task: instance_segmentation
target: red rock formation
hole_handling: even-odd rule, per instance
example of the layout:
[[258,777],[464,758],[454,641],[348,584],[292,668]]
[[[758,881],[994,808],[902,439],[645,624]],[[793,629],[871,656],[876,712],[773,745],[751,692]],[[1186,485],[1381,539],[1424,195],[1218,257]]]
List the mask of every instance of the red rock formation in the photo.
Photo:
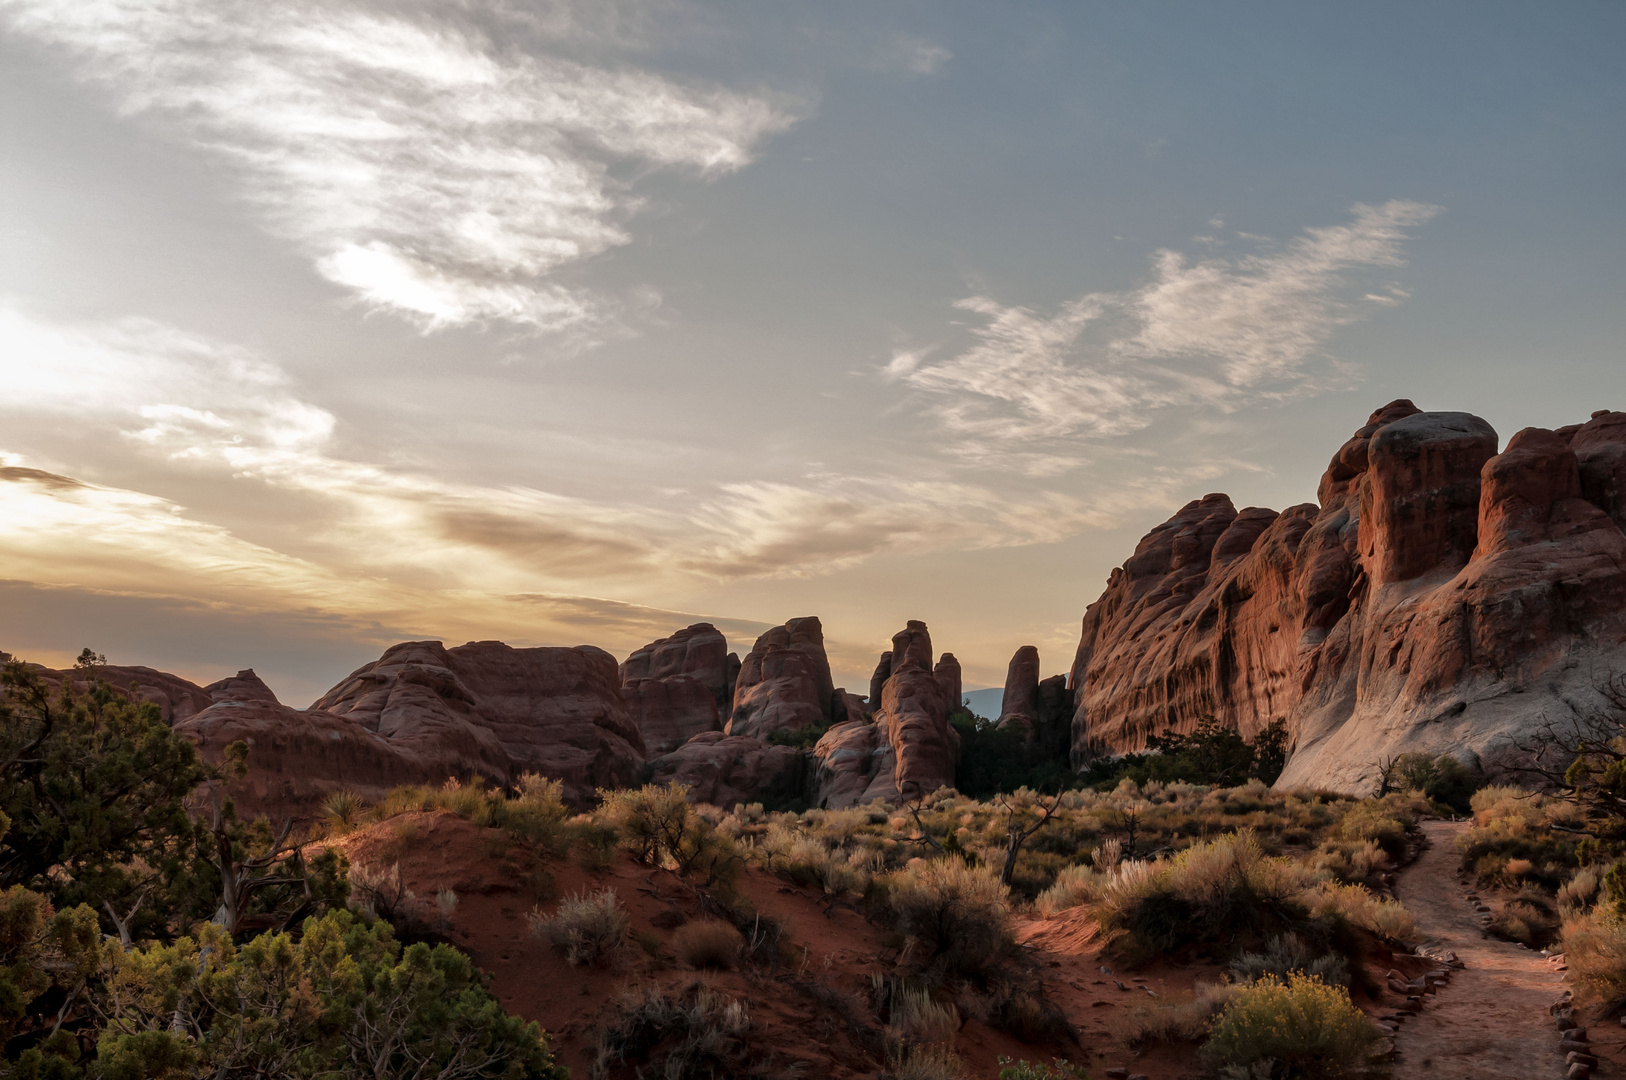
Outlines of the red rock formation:
[[822,807],[840,808],[878,799],[897,802],[953,784],[959,753],[959,737],[948,720],[951,703],[938,672],[957,674],[958,665],[947,653],[934,672],[930,636],[925,624],[913,619],[893,640],[894,649],[883,657],[883,665],[888,669],[872,724],[857,719],[835,724],[815,747],[811,802]]
[[649,765],[652,782],[659,784],[674,782],[687,785],[690,800],[728,808],[740,803],[761,802],[775,808],[803,795],[804,754],[793,747],[770,745],[758,739],[713,732],[700,733],[675,751],[653,759]]
[[764,738],[775,732],[829,723],[832,718],[833,682],[823,644],[822,627],[816,616],[794,619],[761,635],[748,655],[743,659],[736,684],[732,715],[725,731],[729,734]]
[[944,699],[951,711],[961,706],[963,700],[962,677],[962,669],[956,657],[951,653],[943,653],[933,671],[934,676]]
[[687,676],[705,686],[713,696],[719,715],[726,720],[731,707],[735,678],[739,669],[738,657],[728,653],[725,636],[710,623],[697,623],[636,650],[619,666],[622,686],[636,679],[663,679],[674,676]]
[[663,678],[632,678],[621,686],[623,699],[641,734],[646,753],[656,755],[668,753],[683,745],[696,735],[707,732],[720,732],[723,725],[713,694],[703,682],[686,675],[670,675]]
[[1020,726],[1031,735],[1037,724],[1037,700],[1040,675],[1040,656],[1036,646],[1026,645],[1019,648],[1010,661],[1002,697],[1001,711],[997,722],[999,727]]
[[471,771],[508,781],[530,770],[565,781],[565,797],[580,806],[592,801],[594,788],[627,786],[638,781],[645,760],[642,739],[621,698],[616,661],[596,647],[515,649],[501,642],[483,641],[447,649],[438,642],[408,642],[390,648],[378,661],[362,667],[312,707],[350,720],[407,748],[421,748],[425,756],[455,754]]
[[444,753],[422,742],[409,748],[367,729],[355,721],[317,710],[300,711],[281,704],[251,669],[209,687],[215,703],[176,725],[176,730],[196,742],[204,759],[219,763],[229,745],[240,740],[249,746],[247,775],[230,783],[239,814],[310,821],[318,814],[322,797],[335,790],[351,790],[369,800],[375,800],[394,787],[411,784],[438,784],[453,776],[504,775],[494,759],[467,760],[455,751]]
[[1480,419],[1460,413],[1424,413],[1400,400],[1378,411],[1334,457],[1319,487],[1320,504],[1236,513],[1223,495],[1192,502],[1146,537],[1087,613],[1072,675],[1074,760],[1139,747],[1152,732],[1189,729],[1205,716],[1220,718],[1250,737],[1276,717],[1288,718],[1294,751],[1281,782],[1358,790],[1369,785],[1378,760],[1413,750],[1489,755],[1505,737],[1588,696],[1598,674],[1626,666],[1626,541],[1618,517],[1626,442],[1626,414],[1606,413],[1564,431],[1522,430],[1498,456],[1495,433]]

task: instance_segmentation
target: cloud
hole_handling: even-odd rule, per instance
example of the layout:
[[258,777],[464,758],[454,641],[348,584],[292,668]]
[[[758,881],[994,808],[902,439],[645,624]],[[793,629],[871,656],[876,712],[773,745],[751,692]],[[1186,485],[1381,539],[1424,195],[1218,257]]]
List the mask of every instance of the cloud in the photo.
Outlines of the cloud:
[[[1406,229],[1429,220],[1439,208],[1397,199],[1377,207],[1357,205],[1348,224],[1307,230],[1277,250],[1234,258],[1194,259],[1169,249],[1156,253],[1152,280],[1128,292],[1086,294],[1048,315],[979,295],[957,302],[957,308],[981,317],[969,347],[939,362],[925,362],[926,351],[898,352],[882,372],[932,396],[938,419],[967,438],[964,457],[1041,474],[1057,471],[1082,457],[1044,445],[1085,437],[1118,436],[1147,426],[1156,410],[1176,405],[1232,406],[1289,392],[1307,379],[1306,364],[1322,354],[1335,329],[1362,316],[1368,308],[1344,298],[1352,271],[1401,266]],[[1383,294],[1357,293],[1366,306],[1393,306],[1408,295],[1393,284]]]
[[[288,532],[289,551],[247,542],[167,499],[82,482],[13,460],[0,460],[0,477],[13,489],[10,527],[0,528],[0,545],[22,545],[43,581],[98,582],[125,589],[150,565],[166,580],[185,577],[185,566],[244,568],[233,580],[217,584],[209,572],[196,575],[199,588],[270,595],[284,578],[300,604],[331,593],[360,611],[396,611],[404,601],[390,590],[401,585],[422,604],[429,593],[548,594],[662,582],[821,574],[887,553],[1048,543],[1115,519],[1115,503],[1098,492],[1088,500],[1052,492],[1010,493],[950,480],[818,473],[776,481],[726,482],[691,493],[674,507],[578,498],[526,487],[461,483],[418,469],[354,459],[337,450],[339,420],[275,363],[254,353],[146,320],[125,320],[98,327],[62,327],[0,304],[0,416],[56,416],[88,430],[111,432],[149,462],[228,477],[294,498],[300,527]],[[81,567],[84,577],[61,577],[48,570],[51,529],[62,530],[60,541],[95,564]],[[123,534],[145,538],[121,548]]]
[[[239,0],[0,0],[0,16],[12,30],[66,50],[84,78],[110,88],[125,112],[157,115],[192,140],[230,158],[272,229],[300,244],[321,274],[371,306],[407,316],[429,329],[498,319],[546,330],[586,333],[612,317],[613,303],[549,277],[562,268],[629,241],[624,222],[639,204],[614,167],[673,168],[704,179],[740,169],[766,135],[789,127],[794,113],[781,101],[711,86],[687,85],[635,68],[586,65],[542,50],[527,52],[474,26],[469,13],[497,19],[503,5],[478,3],[443,9]],[[553,28],[563,33],[577,23],[556,19]]]
[[934,74],[953,58],[953,53],[945,47],[922,38],[906,35],[894,39],[879,55],[879,64],[885,70],[901,70],[908,74],[923,76]]

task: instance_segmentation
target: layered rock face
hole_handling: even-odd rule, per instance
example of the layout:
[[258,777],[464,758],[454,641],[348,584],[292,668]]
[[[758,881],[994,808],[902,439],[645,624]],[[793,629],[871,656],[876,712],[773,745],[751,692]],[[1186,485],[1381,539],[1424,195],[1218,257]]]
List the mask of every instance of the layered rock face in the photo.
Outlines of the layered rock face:
[[501,775],[496,755],[469,761],[460,754],[421,740],[411,745],[400,744],[349,719],[318,710],[302,711],[283,705],[251,669],[206,688],[214,704],[175,725],[177,731],[195,741],[204,759],[219,762],[230,744],[240,740],[249,745],[248,774],[232,782],[231,792],[241,814],[310,819],[317,813],[322,795],[344,788],[372,801],[398,785],[440,783],[450,776]]
[[844,714],[845,708],[833,712],[835,689],[823,641],[822,626],[817,616],[793,619],[762,634],[742,662],[735,686],[731,718],[724,730],[730,735],[764,738],[773,733],[828,723]]
[[1209,715],[1252,737],[1274,718],[1287,718],[1294,749],[1280,783],[1358,791],[1370,786],[1378,761],[1412,750],[1493,756],[1504,739],[1589,698],[1598,675],[1626,666],[1626,537],[1619,522],[1626,450],[1626,413],[1601,413],[1573,429],[1520,431],[1498,455],[1496,433],[1481,419],[1462,413],[1427,413],[1399,400],[1381,409],[1337,452],[1320,484],[1319,501],[1282,510],[1236,509],[1223,494],[1197,499],[1145,538],[1086,614],[1072,673],[1074,765],[1098,754],[1139,748],[1152,732],[1188,730]]
[[947,653],[934,668],[931,639],[924,623],[913,620],[893,640],[893,649],[883,655],[877,674],[879,693],[872,689],[873,720],[851,719],[833,725],[815,747],[811,800],[816,806],[843,808],[878,799],[896,802],[916,797],[953,783],[959,755],[959,737],[947,719],[951,708],[958,703],[959,664]]
[[632,653],[619,667],[623,697],[650,755],[667,754],[700,733],[721,730],[732,709],[732,697],[739,664],[738,656],[727,652],[725,636],[709,623],[698,623],[656,641]]
[[448,649],[438,642],[408,642],[390,648],[379,660],[359,669],[311,707],[346,719],[401,746],[453,757],[470,771],[507,783],[529,770],[563,780],[568,801],[588,804],[596,787],[625,787],[638,781],[644,762],[643,738],[622,701],[615,658],[595,647],[516,649],[498,641],[482,641]]

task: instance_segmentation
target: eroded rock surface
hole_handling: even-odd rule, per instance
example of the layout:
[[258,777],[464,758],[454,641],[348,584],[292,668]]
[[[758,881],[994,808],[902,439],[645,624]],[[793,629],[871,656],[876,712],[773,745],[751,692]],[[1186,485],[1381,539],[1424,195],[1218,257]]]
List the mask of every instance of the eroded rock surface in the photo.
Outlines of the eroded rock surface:
[[[762,634],[742,661],[735,688],[732,713],[725,730],[728,734],[765,738],[773,733],[826,724],[839,717],[832,707],[835,691],[823,641],[822,626],[817,616],[793,619]],[[838,715],[845,715],[844,704]]]
[[880,686],[872,691],[873,721],[851,719],[835,724],[815,746],[810,801],[815,805],[837,809],[879,799],[895,802],[915,797],[952,784],[959,755],[959,737],[947,718],[958,697],[949,697],[949,688],[958,682],[958,662],[948,653],[934,666],[931,638],[925,624],[913,619],[893,639],[893,649],[883,655],[875,677]]
[[1194,501],[1145,537],[1087,613],[1071,676],[1073,761],[1141,747],[1150,733],[1189,729],[1205,716],[1216,717],[1251,737],[1276,717],[1288,719],[1293,751],[1281,782],[1360,791],[1370,786],[1378,761],[1410,750],[1492,756],[1508,737],[1591,698],[1598,673],[1626,668],[1626,538],[1620,520],[1626,461],[1626,413],[1601,412],[1571,429],[1520,431],[1499,454],[1494,430],[1468,413],[1422,412],[1406,400],[1379,409],[1334,456],[1318,488],[1319,504],[1237,511],[1224,494]]

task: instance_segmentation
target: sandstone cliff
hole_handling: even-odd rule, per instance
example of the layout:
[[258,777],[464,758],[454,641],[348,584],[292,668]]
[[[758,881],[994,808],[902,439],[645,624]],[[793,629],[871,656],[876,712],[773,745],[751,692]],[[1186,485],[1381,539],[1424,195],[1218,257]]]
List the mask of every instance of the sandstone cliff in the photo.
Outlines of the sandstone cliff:
[[1589,699],[1599,676],[1626,666],[1626,540],[1621,521],[1626,483],[1626,414],[1599,412],[1588,423],[1556,431],[1523,429],[1498,453],[1497,435],[1482,419],[1461,413],[1422,412],[1406,400],[1379,409],[1332,458],[1313,503],[1277,511],[1235,508],[1224,494],[1195,500],[1146,536],[1086,614],[1072,673],[1072,755],[1075,766],[1098,754],[1139,748],[1156,731],[1187,730],[1209,715],[1251,737],[1278,716],[1288,719],[1293,751],[1280,783],[1360,790],[1370,785],[1378,761],[1410,750],[1492,756],[1506,737]]

